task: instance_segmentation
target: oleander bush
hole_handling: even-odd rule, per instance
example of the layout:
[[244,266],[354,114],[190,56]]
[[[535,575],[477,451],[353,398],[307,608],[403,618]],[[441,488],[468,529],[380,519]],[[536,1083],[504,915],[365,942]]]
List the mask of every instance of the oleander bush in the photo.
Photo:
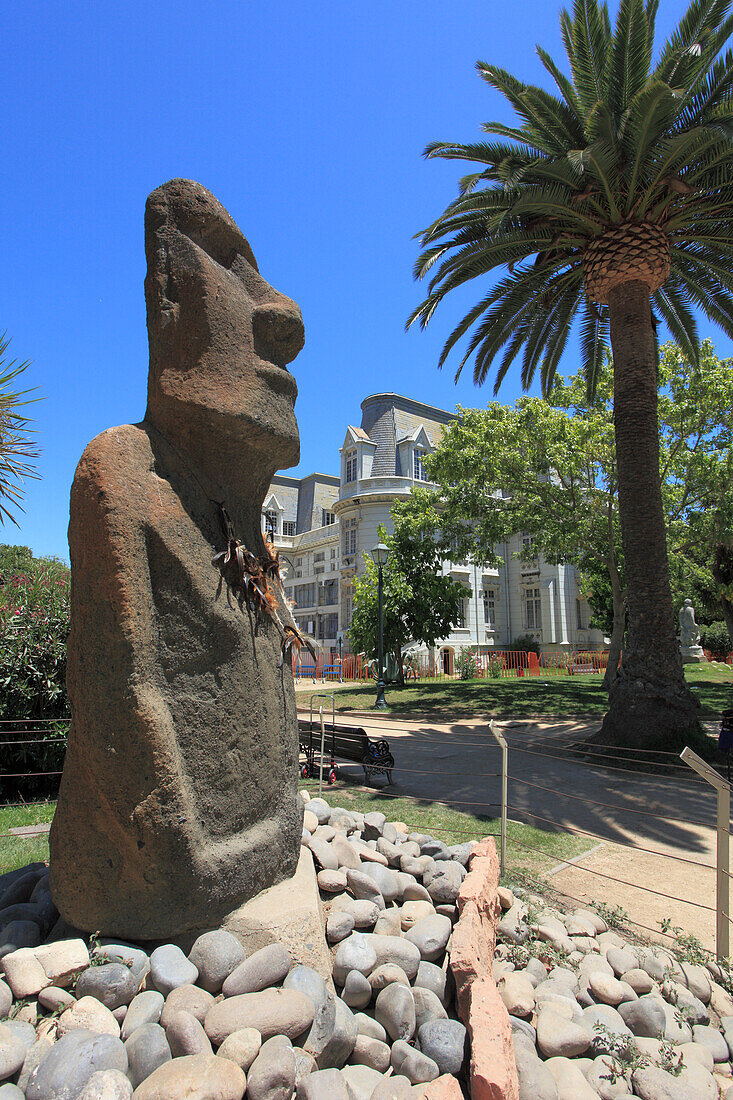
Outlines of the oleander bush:
[[468,647],[462,647],[459,654],[456,659],[455,664],[461,680],[471,680],[476,678],[477,674],[477,662],[475,652]]
[[[0,773],[0,800],[25,801],[56,793],[59,777],[42,774],[60,771],[63,763],[68,702],[65,683],[66,669],[66,649],[69,627],[70,570],[56,558],[34,558],[27,548],[1,547],[0,552]],[[34,773],[23,779],[20,773]]]

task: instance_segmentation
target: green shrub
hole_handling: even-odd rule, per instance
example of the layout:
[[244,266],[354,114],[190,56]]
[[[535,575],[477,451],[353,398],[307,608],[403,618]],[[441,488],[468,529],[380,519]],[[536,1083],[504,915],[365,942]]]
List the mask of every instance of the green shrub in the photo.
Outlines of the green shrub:
[[462,647],[461,651],[456,659],[456,667],[461,680],[468,680],[475,679],[477,675],[477,664],[475,652],[467,647]]
[[503,657],[498,654],[494,655],[490,655],[487,662],[487,672],[490,678],[500,678],[503,674],[505,665]]
[[701,629],[701,646],[712,654],[713,659],[723,661],[727,658],[733,649],[733,644],[725,622],[715,622]]
[[58,786],[58,777],[35,776],[25,779],[14,778],[17,773],[42,773],[60,770],[63,764],[65,723],[57,721],[67,717],[69,709],[65,683],[66,669],[66,649],[69,626],[70,571],[66,565],[54,558],[12,558],[5,546],[0,557],[2,577],[0,588],[0,717],[3,723],[0,727],[0,775],[12,774],[12,778],[0,779],[0,797],[6,800],[26,800],[39,795],[54,796]]
[[540,651],[540,645],[538,640],[531,634],[524,634],[516,637],[510,648],[515,651],[528,652],[532,652],[539,655]]

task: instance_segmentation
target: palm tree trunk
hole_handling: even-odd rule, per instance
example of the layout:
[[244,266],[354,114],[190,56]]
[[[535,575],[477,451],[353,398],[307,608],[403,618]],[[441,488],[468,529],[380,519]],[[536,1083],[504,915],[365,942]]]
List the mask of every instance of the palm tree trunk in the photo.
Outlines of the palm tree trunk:
[[610,330],[614,364],[614,418],[619,490],[619,508],[625,564],[628,614],[627,644],[619,674],[611,686],[608,709],[599,737],[606,744],[678,749],[697,728],[696,704],[684,678],[673,616],[659,470],[659,435],[657,405],[657,355],[652,325],[648,286],[640,281],[632,281],[614,288],[609,294]]
[[626,626],[626,594],[622,587],[615,561],[615,556],[610,554],[608,565],[609,576],[612,592],[613,616],[612,632],[610,642],[608,660],[604,677],[602,688],[610,692],[611,686],[617,677]]

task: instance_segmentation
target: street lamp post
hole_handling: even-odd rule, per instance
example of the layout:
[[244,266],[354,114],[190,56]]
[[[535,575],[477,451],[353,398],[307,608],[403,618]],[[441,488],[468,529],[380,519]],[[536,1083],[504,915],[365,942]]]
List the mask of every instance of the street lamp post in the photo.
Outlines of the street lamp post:
[[375,703],[375,709],[387,709],[387,704],[385,698],[384,666],[383,627],[383,567],[387,560],[389,552],[388,547],[381,542],[369,552],[378,568],[378,673],[377,696]]

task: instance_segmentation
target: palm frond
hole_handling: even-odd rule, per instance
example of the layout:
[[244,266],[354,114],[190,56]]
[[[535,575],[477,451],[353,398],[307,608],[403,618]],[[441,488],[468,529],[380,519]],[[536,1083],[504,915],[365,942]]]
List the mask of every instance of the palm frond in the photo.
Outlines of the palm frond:
[[446,294],[472,281],[493,279],[447,337],[439,365],[466,340],[456,377],[472,357],[476,384],[484,383],[496,359],[495,389],[521,354],[521,382],[528,387],[540,366],[543,392],[550,386],[575,317],[580,314],[581,350],[591,392],[608,345],[608,308],[591,304],[583,292],[583,257],[592,241],[596,257],[605,233],[618,249],[619,227],[649,223],[663,230],[670,242],[673,273],[653,298],[653,321],[663,320],[688,355],[698,345],[694,314],[700,309],[728,332],[733,324],[733,80],[733,51],[722,53],[733,30],[732,0],[693,0],[655,62],[653,56],[658,0],[619,0],[614,27],[603,0],[572,0],[571,9],[560,13],[560,28],[570,76],[539,46],[536,51],[554,86],[551,91],[523,82],[502,67],[481,61],[477,66],[481,78],[504,97],[515,112],[515,122],[488,122],[482,127],[488,139],[471,144],[436,142],[426,148],[426,157],[460,160],[474,167],[461,181],[459,194],[420,236],[423,248],[415,267],[415,277],[427,280],[427,293],[408,321],[428,325]]
[[580,330],[581,363],[586,376],[586,387],[589,401],[593,399],[600,374],[604,364],[608,343],[609,321],[607,308],[592,303],[585,298]]
[[674,340],[683,351],[691,363],[697,363],[699,356],[699,340],[696,320],[689,304],[689,298],[684,285],[676,275],[672,275],[666,282],[653,296],[652,301],[663,317]]

